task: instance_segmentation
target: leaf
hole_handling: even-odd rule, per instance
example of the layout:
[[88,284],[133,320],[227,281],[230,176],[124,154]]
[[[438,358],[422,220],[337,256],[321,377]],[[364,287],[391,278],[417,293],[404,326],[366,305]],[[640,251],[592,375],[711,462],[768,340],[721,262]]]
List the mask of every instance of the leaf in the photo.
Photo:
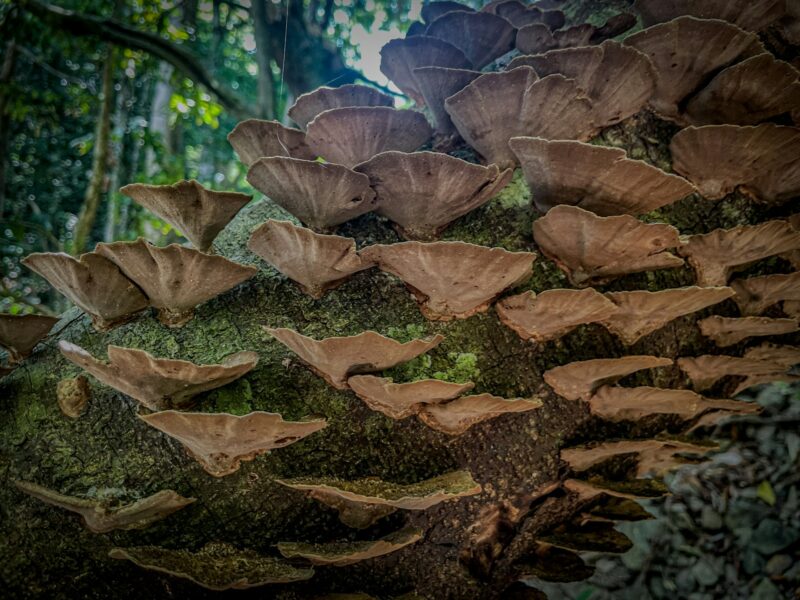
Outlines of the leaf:
[[766,503],[771,506],[775,505],[776,499],[775,493],[769,481],[765,480],[759,484],[757,492],[757,496]]

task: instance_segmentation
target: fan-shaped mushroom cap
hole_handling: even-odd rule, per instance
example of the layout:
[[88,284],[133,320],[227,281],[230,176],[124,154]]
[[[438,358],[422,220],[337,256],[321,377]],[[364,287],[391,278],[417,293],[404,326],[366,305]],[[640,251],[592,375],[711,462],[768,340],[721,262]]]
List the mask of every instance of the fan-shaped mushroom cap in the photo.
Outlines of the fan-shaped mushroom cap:
[[762,313],[771,306],[783,301],[800,301],[800,271],[789,274],[777,274],[734,280],[730,285],[736,294],[733,299],[739,307],[741,314],[747,316],[754,316]]
[[602,386],[615,383],[628,375],[640,370],[669,366],[673,364],[672,359],[641,355],[607,359],[598,359],[574,362],[548,370],[544,374],[545,382],[560,396],[569,400],[587,400]]
[[426,35],[443,40],[460,49],[475,68],[480,69],[513,49],[516,32],[514,26],[505,19],[490,13],[482,12],[451,11],[437,18],[427,27]]
[[249,166],[261,157],[282,156],[311,160],[315,158],[314,153],[307,147],[304,132],[299,130],[286,127],[276,121],[267,121],[255,119],[251,119],[240,122],[228,135],[228,140],[243,163]]
[[185,448],[188,454],[200,463],[206,472],[216,477],[222,477],[238,470],[242,461],[249,461],[271,450],[288,446],[326,427],[328,422],[323,419],[296,421],[284,421],[280,414],[257,411],[241,416],[224,413],[203,413],[168,410],[139,416],[149,425],[178,440]]
[[42,315],[22,315],[0,314],[0,346],[6,349],[9,354],[9,363],[13,365],[20,362],[32,353],[34,348],[50,331],[60,319]]
[[414,358],[436,347],[444,338],[441,334],[425,339],[417,339],[404,343],[385,337],[373,331],[367,331],[354,336],[326,338],[322,340],[315,340],[289,329],[281,328],[264,328],[267,332],[298,355],[312,370],[337,389],[347,389],[347,378],[351,375],[385,370]]
[[[573,38],[574,34],[579,31],[585,36],[584,45],[588,44],[590,34],[584,25],[578,30],[571,28],[563,31],[570,33],[561,34],[557,40],[554,34],[548,26],[542,23],[532,23],[523,26],[518,29],[515,40],[515,46],[522,56],[537,54],[561,47],[568,47]],[[517,62],[514,67],[519,66],[521,62]],[[564,46],[560,46],[560,42],[564,42]]]
[[386,106],[390,107],[394,105],[394,101],[392,97],[374,88],[356,84],[348,84],[335,88],[324,86],[299,96],[288,112],[288,116],[302,128],[306,128],[309,123],[319,114],[330,109],[357,106]]
[[286,221],[278,221],[270,219],[253,231],[248,244],[248,248],[288,277],[298,283],[304,292],[315,298],[321,298],[325,292],[338,286],[355,273],[373,266],[357,254],[355,240],[338,236],[317,234],[308,229],[296,226]]
[[709,389],[719,380],[727,376],[761,377],[784,375],[789,365],[782,364],[766,358],[740,357],[717,355],[702,355],[704,356],[678,358],[676,362],[681,370],[686,373],[692,382],[694,390],[701,391]]
[[751,127],[742,127],[734,125],[712,125],[700,127],[687,127],[673,136],[670,146],[675,171],[681,174],[694,183],[705,198],[712,200],[720,199],[734,191],[737,187],[746,195],[756,201],[779,204],[800,195],[800,165],[795,157],[800,153],[800,128],[776,125],[769,123]]
[[44,502],[81,515],[85,526],[94,533],[105,533],[115,530],[143,529],[194,502],[196,498],[185,498],[172,490],[163,490],[147,497],[128,504],[116,506],[101,501],[67,496],[29,482],[15,481],[15,486],[27,494]]
[[115,263],[126,276],[142,289],[149,299],[150,305],[158,309],[160,321],[170,327],[181,327],[193,317],[195,307],[234,287],[253,276],[257,272],[256,268],[239,264],[222,257],[206,254],[199,251],[174,244],[164,247],[156,247],[141,238],[134,242],[99,243],[94,251]]
[[194,247],[203,252],[207,252],[211,249],[213,241],[220,232],[253,197],[245,194],[230,192],[219,192],[206,189],[194,180],[168,185],[129,184],[121,188],[119,191],[169,223],[190,241]]
[[550,209],[546,215],[535,220],[533,226],[534,239],[542,252],[562,269],[574,285],[583,287],[597,283],[604,283],[626,274],[665,268],[680,267],[684,261],[665,250],[679,245],[679,231],[667,224],[646,224],[629,215],[602,217],[576,206],[560,205]]
[[529,278],[536,255],[528,252],[510,252],[500,248],[492,248],[461,242],[404,242],[390,245],[372,245],[361,250],[361,255],[377,264],[379,268],[402,279],[414,294],[424,315],[431,320],[450,320],[454,318],[465,318],[486,310],[498,295],[507,289]]
[[788,368],[795,365],[800,364],[800,348],[791,346],[779,345],[764,343],[757,347],[751,348],[744,353],[744,357],[749,359],[774,362]]
[[481,166],[442,153],[428,152],[403,153],[392,151],[382,153],[354,168],[368,176],[377,196],[376,212],[396,223],[405,239],[436,239],[451,222],[488,202],[509,183],[514,173],[510,168],[501,172],[495,165]]
[[502,323],[515,331],[522,339],[540,343],[562,337],[580,325],[601,321],[617,311],[617,307],[602,294],[591,288],[581,290],[563,289],[548,290],[537,294],[531,291],[501,299],[496,306],[496,311]]
[[727,347],[735,344],[750,337],[780,335],[800,331],[800,326],[796,319],[782,318],[777,319],[762,317],[729,318],[713,315],[697,322],[701,332],[705,336],[711,338],[718,347]]
[[622,340],[625,345],[632,345],[641,338],[659,329],[678,317],[692,313],[718,303],[735,295],[730,287],[693,287],[673,288],[655,292],[643,291],[643,290],[607,293],[606,296],[617,305],[618,311],[602,322],[607,329]]
[[703,286],[726,285],[732,271],[739,267],[743,267],[768,257],[800,248],[800,231],[795,231],[786,221],[770,221],[757,225],[736,227],[732,229],[717,229],[707,234],[692,235],[685,239],[678,251],[682,256],[686,257],[696,273],[697,283]]
[[536,5],[528,5],[518,0],[506,0],[496,4],[496,6],[490,12],[505,19],[518,29],[527,25],[535,23],[542,23],[552,30],[558,29],[564,26],[565,22],[565,15],[561,10],[544,9]]
[[641,16],[645,26],[649,26],[686,15],[707,19],[719,19],[733,23],[748,31],[760,31],[785,15],[786,11],[786,0],[636,0],[634,5]]
[[456,11],[474,12],[473,8],[464,4],[450,0],[433,0],[435,1],[425,3],[421,9],[421,17],[426,23],[430,23],[439,17],[449,12]]
[[585,472],[595,468],[608,461],[626,455],[633,455],[637,457],[636,476],[641,478],[650,475],[659,477],[687,462],[679,455],[684,454],[703,455],[714,448],[675,441],[647,440],[636,441],[628,440],[623,441],[603,443],[592,447],[572,448],[561,451],[561,457],[575,473]]
[[480,395],[464,396],[447,403],[426,406],[418,414],[419,419],[431,428],[449,435],[461,435],[473,426],[481,422],[492,419],[507,413],[519,413],[541,408],[544,404],[537,398],[524,399],[520,398],[508,399],[488,394],[478,394]]
[[46,279],[49,283],[85,312],[91,316],[94,327],[99,331],[105,331],[129,318],[133,315],[149,306],[148,300],[131,280],[123,275],[115,264],[102,256],[93,252],[82,255],[77,259],[65,253],[38,253],[30,254],[22,260],[23,264]]
[[393,533],[377,540],[371,541],[339,542],[319,544],[296,542],[292,543],[282,542],[277,544],[278,551],[286,558],[304,558],[314,565],[345,566],[391,553],[416,542],[422,537],[422,530],[408,528]]
[[413,75],[416,82],[417,88],[434,119],[437,133],[442,134],[451,134],[456,133],[456,128],[445,108],[445,100],[465,87],[483,73],[479,71],[432,66],[413,68]]
[[698,88],[710,74],[738,59],[766,51],[757,36],[725,21],[684,16],[665,23],[653,26],[627,37],[624,43],[637,49],[649,57],[655,67],[657,75],[656,89],[650,100],[651,107],[665,118],[680,119],[680,103]]
[[624,150],[593,145],[577,141],[554,141],[530,137],[517,137],[510,140],[509,145],[519,159],[537,209],[544,212],[560,204],[574,205],[602,216],[626,214],[636,216],[673,203],[694,192],[694,187],[685,179],[665,172],[642,161],[628,159]]
[[307,226],[318,231],[327,230],[374,209],[375,195],[369,184],[369,178],[341,165],[302,160],[284,157],[269,157],[260,159],[251,166],[247,176],[247,181]]
[[259,356],[254,352],[240,352],[227,356],[220,364],[197,365],[189,361],[157,358],[142,350],[108,345],[108,363],[95,359],[87,351],[63,339],[58,345],[61,352],[68,360],[85,370],[103,383],[135,399],[151,410],[162,410],[174,408],[186,408],[192,405],[192,398],[199,394],[225,385],[244,375],[255,367]]
[[202,587],[216,591],[222,591],[230,589],[246,589],[274,583],[288,583],[310,579],[314,572],[312,568],[296,568],[283,559],[260,555],[250,550],[240,550],[230,545],[219,542],[210,542],[197,552],[167,549],[154,546],[147,546],[123,548],[114,548],[108,553],[111,558],[128,560],[142,568],[189,580]]
[[520,67],[504,72],[483,74],[459,92],[446,99],[445,107],[461,136],[489,162],[504,168],[516,164],[516,157],[508,145],[509,139],[522,135],[535,136],[551,139],[589,139],[597,129],[593,123],[593,108],[575,82],[560,75],[551,75],[540,80],[534,70],[529,67]]
[[402,419],[418,413],[427,405],[440,403],[455,399],[474,388],[474,383],[470,382],[462,384],[430,379],[398,384],[389,379],[368,375],[352,376],[347,381],[348,385],[365,404],[371,409],[380,412],[393,419]]
[[433,132],[424,115],[420,112],[379,106],[370,107],[351,107],[328,110],[320,114],[308,125],[307,140],[310,147],[327,161],[340,164],[350,168],[369,159],[382,152],[393,150],[408,152],[416,150],[430,138]]

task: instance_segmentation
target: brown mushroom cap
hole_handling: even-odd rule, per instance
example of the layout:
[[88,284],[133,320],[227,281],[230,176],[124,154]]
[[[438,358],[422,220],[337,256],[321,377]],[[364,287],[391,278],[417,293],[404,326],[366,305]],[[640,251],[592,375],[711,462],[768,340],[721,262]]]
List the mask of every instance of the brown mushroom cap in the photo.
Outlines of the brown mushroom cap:
[[549,210],[546,215],[535,220],[533,226],[534,239],[542,252],[562,269],[574,285],[584,287],[597,283],[604,283],[626,274],[665,268],[680,267],[684,261],[665,250],[679,245],[679,231],[667,224],[646,224],[629,215],[602,217],[576,206],[560,205]]
[[686,373],[692,383],[694,389],[701,392],[710,388],[722,378],[730,376],[759,377],[779,376],[784,374],[789,366],[766,358],[744,357],[739,357],[719,355],[702,355],[704,356],[678,358],[676,362],[681,370]]
[[733,23],[748,31],[760,31],[781,18],[786,12],[786,0],[636,0],[634,5],[641,16],[645,27],[686,15],[707,19],[719,19]]
[[216,477],[222,477],[238,471],[241,461],[249,461],[271,450],[288,446],[326,427],[328,422],[323,419],[296,421],[284,421],[280,414],[257,411],[241,416],[224,413],[202,413],[168,410],[138,416],[149,425],[178,440],[185,448],[188,454],[200,463],[206,472]]
[[241,122],[229,133],[228,140],[242,162],[248,167],[261,157],[282,156],[311,160],[315,158],[314,153],[307,147],[304,132],[299,130],[286,127],[276,121],[269,121],[254,119],[250,119]]
[[36,345],[46,336],[57,322],[58,318],[41,315],[22,315],[0,314],[0,346],[7,350],[9,354],[9,363],[13,365],[20,362],[31,354]]
[[205,188],[194,180],[168,185],[129,184],[121,188],[120,193],[124,194],[173,226],[192,243],[194,247],[203,252],[207,252],[211,249],[213,241],[220,232],[253,197],[242,193],[212,191]]
[[731,282],[730,286],[736,293],[733,299],[739,307],[741,314],[745,316],[751,316],[760,315],[771,306],[783,301],[800,301],[800,271],[789,274],[776,274],[744,279],[737,279]]
[[480,395],[464,396],[447,403],[425,406],[418,414],[418,418],[429,427],[438,431],[454,436],[463,434],[471,427],[481,422],[495,418],[507,413],[519,413],[541,408],[544,404],[537,398],[524,399],[520,398],[508,399],[488,394],[478,394]]
[[101,501],[67,496],[29,482],[15,481],[15,486],[27,494],[44,502],[81,515],[85,526],[94,533],[105,533],[115,530],[143,529],[194,502],[196,498],[185,498],[172,490],[164,490],[131,503],[118,506],[112,506]]
[[85,312],[90,315],[96,330],[103,331],[123,322],[133,315],[149,306],[148,300],[136,286],[119,269],[113,262],[91,251],[76,259],[65,253],[38,253],[30,254],[22,260],[22,264],[43,277],[55,288]]
[[81,374],[76,377],[63,379],[58,382],[56,390],[57,401],[62,413],[66,416],[74,419],[79,417],[84,410],[88,401],[91,397],[91,390],[87,378]]
[[[549,27],[543,23],[532,23],[520,27],[516,33],[515,42],[515,48],[524,56],[538,54],[562,47],[568,47],[569,43],[574,41],[575,34],[580,31],[584,36],[583,45],[588,44],[591,33],[585,26],[578,29],[569,28],[569,33],[566,29],[557,40]],[[517,62],[513,67],[519,66],[521,62]],[[563,40],[564,46],[559,45]]]
[[465,87],[475,79],[481,75],[480,71],[432,66],[413,68],[413,75],[415,79],[417,88],[434,119],[437,133],[445,135],[456,133],[456,128],[445,108],[445,100]]
[[633,373],[641,370],[669,366],[673,364],[672,359],[641,355],[639,356],[626,356],[621,358],[597,359],[574,362],[558,367],[552,368],[544,373],[544,380],[558,395],[569,400],[587,400],[600,388],[606,385],[612,384]]
[[475,9],[462,3],[449,0],[435,0],[430,2],[426,2],[421,9],[421,17],[426,23],[430,23],[439,17],[449,12],[456,11],[474,12]]
[[281,542],[277,544],[278,551],[287,559],[300,558],[308,560],[312,565],[346,566],[394,552],[417,541],[422,538],[422,530],[407,528],[373,541],[337,542],[320,544],[296,542]]
[[602,322],[607,329],[622,340],[625,345],[632,345],[641,338],[661,328],[676,318],[695,312],[720,302],[735,295],[730,287],[692,287],[673,288],[655,292],[643,291],[610,292],[605,295],[618,306],[618,311]]
[[800,348],[791,346],[784,346],[764,343],[759,346],[748,349],[743,356],[750,359],[774,362],[783,366],[789,367],[800,364]]
[[454,318],[465,318],[487,310],[496,297],[505,290],[529,278],[536,255],[528,252],[510,252],[500,248],[492,248],[461,242],[404,242],[390,245],[372,245],[361,250],[360,255],[378,265],[380,269],[401,278],[414,294],[424,315],[431,320],[450,320]]
[[505,19],[518,29],[527,25],[535,23],[542,23],[552,30],[557,30],[564,26],[566,18],[563,12],[559,10],[549,9],[544,9],[536,5],[528,5],[518,0],[505,0],[498,3],[490,12]]
[[581,290],[563,289],[548,290],[537,294],[531,291],[501,299],[496,306],[496,311],[502,323],[515,331],[522,339],[540,343],[562,337],[580,325],[601,321],[617,311],[617,307],[602,294],[591,288]]
[[495,165],[479,166],[439,152],[422,152],[406,153],[390,151],[382,153],[353,169],[368,176],[377,197],[376,212],[397,224],[405,239],[436,239],[451,222],[488,202],[509,183],[514,173],[510,168],[501,172]]
[[225,357],[220,364],[198,365],[188,361],[156,358],[146,351],[109,345],[107,350],[109,362],[104,362],[93,357],[84,349],[63,339],[58,345],[61,352],[69,361],[85,370],[103,383],[135,399],[151,410],[163,410],[175,408],[187,408],[193,404],[192,398],[199,394],[225,385],[244,375],[255,367],[259,356],[254,352],[239,352]]
[[164,247],[156,247],[141,238],[133,242],[99,243],[94,251],[110,260],[147,295],[151,306],[159,309],[159,321],[170,327],[180,327],[192,318],[195,307],[236,286],[253,276],[257,272],[256,268],[239,264],[222,257],[203,253],[199,251],[174,244]]
[[347,380],[347,384],[355,393],[370,409],[380,412],[393,419],[403,419],[418,413],[428,404],[438,404],[455,399],[474,388],[474,383],[470,382],[462,384],[430,379],[415,381],[407,383],[393,383],[391,379],[367,375],[352,376]]
[[641,478],[649,475],[662,476],[667,472],[685,464],[686,460],[682,458],[680,454],[703,455],[714,448],[706,446],[700,446],[678,441],[646,440],[637,441],[627,440],[615,442],[607,442],[592,447],[572,448],[561,451],[561,459],[566,461],[572,470],[577,473],[587,472],[610,460],[626,455],[635,455],[637,459],[637,465],[635,471],[636,476]]
[[308,229],[296,226],[288,222],[270,219],[253,231],[248,243],[248,248],[282,273],[299,284],[304,292],[316,299],[321,298],[325,292],[340,285],[353,274],[373,266],[357,254],[355,240],[338,236],[317,234]]
[[440,39],[449,43],[461,50],[475,68],[480,69],[512,50],[514,46],[516,31],[513,25],[505,19],[490,13],[482,12],[451,11],[440,16],[428,25],[426,35]]
[[347,380],[349,375],[381,371],[410,360],[436,347],[444,338],[441,334],[425,339],[417,339],[404,343],[399,342],[372,331],[367,331],[354,336],[326,338],[322,340],[315,340],[289,329],[281,328],[275,329],[264,327],[267,332],[295,353],[316,373],[337,389],[347,389]]
[[665,172],[642,161],[628,159],[624,150],[593,145],[577,141],[554,141],[530,137],[517,137],[510,140],[509,145],[518,158],[538,211],[546,212],[555,206],[563,204],[574,205],[602,216],[626,214],[636,216],[673,203],[694,192],[694,187],[686,179]]
[[782,318],[777,319],[762,317],[729,318],[713,315],[697,322],[701,332],[705,336],[711,338],[718,347],[727,347],[735,344],[750,337],[780,335],[800,331],[800,326],[796,319]]
[[330,109],[357,106],[386,106],[390,107],[394,105],[394,100],[391,96],[371,87],[355,84],[346,84],[336,88],[324,86],[318,88],[313,91],[300,95],[288,111],[288,116],[303,129],[319,114]]

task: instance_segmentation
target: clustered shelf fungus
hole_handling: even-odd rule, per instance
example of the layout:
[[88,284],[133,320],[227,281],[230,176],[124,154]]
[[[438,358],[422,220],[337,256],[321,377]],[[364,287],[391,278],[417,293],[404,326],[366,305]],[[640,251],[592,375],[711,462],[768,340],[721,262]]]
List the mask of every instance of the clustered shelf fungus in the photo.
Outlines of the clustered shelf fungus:
[[0,346],[8,351],[8,361],[11,366],[16,365],[29,356],[40,341],[45,338],[58,321],[57,318],[41,315],[22,315],[0,314]]

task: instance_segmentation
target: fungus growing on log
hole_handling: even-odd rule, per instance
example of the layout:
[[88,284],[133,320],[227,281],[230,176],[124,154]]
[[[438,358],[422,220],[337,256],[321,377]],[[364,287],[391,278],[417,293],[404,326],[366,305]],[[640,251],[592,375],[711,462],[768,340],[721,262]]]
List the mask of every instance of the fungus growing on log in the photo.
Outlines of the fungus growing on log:
[[636,0],[634,6],[641,16],[643,22],[646,27],[671,20],[677,17],[688,15],[705,19],[718,19],[733,23],[745,30],[759,32],[783,17],[786,13],[785,0]]
[[563,523],[551,530],[540,535],[537,539],[560,548],[580,552],[625,553],[633,547],[633,542],[624,534],[615,529],[616,525],[612,520],[593,518],[587,515],[579,515],[572,521]]
[[748,349],[744,354],[745,358],[757,360],[770,361],[788,367],[800,364],[800,348],[791,346],[779,345],[764,343],[759,346]]
[[178,440],[185,448],[189,455],[200,463],[206,472],[216,477],[222,477],[238,471],[241,461],[250,461],[267,452],[290,445],[326,427],[328,423],[323,419],[285,422],[280,414],[257,411],[241,416],[224,413],[196,413],[167,410],[138,416],[149,425]]
[[115,264],[106,258],[94,252],[90,252],[82,255],[77,259],[65,253],[38,253],[30,254],[21,261],[24,265],[47,280],[51,285],[91,317],[94,328],[98,331],[106,331],[130,319],[133,315],[149,306],[149,301],[132,281],[125,276]]
[[8,360],[10,366],[16,365],[31,354],[36,345],[46,336],[57,322],[58,318],[41,315],[15,315],[2,313],[0,317],[0,346],[8,351]]
[[368,161],[357,166],[353,169],[368,176],[372,188],[376,194],[376,213],[386,217],[398,226],[399,232],[408,240],[428,240],[437,238],[451,222],[488,202],[509,183],[514,173],[510,168],[501,172],[495,165],[479,166],[442,153],[430,152],[405,153],[391,151],[378,154]]
[[261,157],[281,156],[311,160],[315,158],[314,153],[308,148],[303,131],[286,127],[276,121],[269,121],[254,119],[250,119],[241,122],[234,128],[228,136],[228,140],[241,161],[248,167]]
[[63,379],[58,382],[56,391],[57,401],[62,413],[67,416],[74,419],[79,417],[91,396],[91,391],[86,376],[80,375],[76,377]]
[[172,490],[163,490],[155,494],[128,504],[119,505],[110,501],[92,500],[67,496],[29,482],[15,481],[15,486],[25,493],[46,503],[81,515],[85,526],[94,533],[105,533],[115,530],[143,529],[194,502],[196,498],[184,498]]
[[195,307],[238,285],[253,276],[257,271],[256,267],[245,266],[219,256],[211,255],[175,244],[164,247],[156,247],[141,238],[133,242],[98,243],[95,251],[110,260],[145,293],[149,300],[150,305],[158,309],[158,319],[169,327],[181,327],[193,318]]
[[574,362],[548,370],[544,374],[544,380],[558,395],[569,400],[587,400],[601,387],[615,383],[621,379],[637,371],[654,368],[670,366],[674,363],[671,358],[661,358],[654,356],[638,355],[619,358],[596,359]]
[[366,560],[379,557],[399,550],[418,541],[422,537],[423,531],[416,529],[408,528],[393,533],[374,541],[337,542],[316,544],[312,543],[292,542],[281,542],[277,544],[278,551],[287,559],[302,558],[314,565],[345,566]]
[[419,413],[427,405],[440,403],[454,400],[474,388],[474,383],[468,382],[463,384],[431,379],[422,380],[405,383],[393,383],[391,379],[383,378],[369,375],[359,375],[348,378],[347,384],[362,401],[371,409],[380,412],[393,419],[403,419]]
[[540,250],[560,268],[574,285],[581,287],[605,283],[624,275],[638,272],[683,266],[683,260],[665,250],[679,245],[679,231],[667,224],[646,224],[629,215],[602,217],[576,206],[560,205],[549,210],[546,215],[535,220],[533,224],[534,238]]
[[775,274],[743,279],[737,279],[731,282],[730,286],[736,293],[733,299],[739,307],[741,314],[745,316],[755,316],[761,314],[770,307],[780,302],[787,301],[800,301],[800,271],[789,274]]
[[623,149],[597,146],[577,141],[554,141],[530,137],[515,137],[508,142],[521,165],[535,205],[540,212],[545,212],[558,205],[573,205],[601,216],[627,215],[638,216],[675,202],[695,192],[694,186],[683,178],[665,172],[642,161],[629,159]]
[[724,347],[731,346],[751,337],[781,335],[800,331],[800,326],[796,319],[784,318],[751,317],[731,318],[714,315],[698,321],[698,326],[703,335],[712,339],[718,347]]
[[280,558],[260,555],[249,549],[240,550],[228,544],[220,542],[211,542],[196,552],[168,549],[152,546],[146,546],[123,548],[114,548],[108,553],[111,558],[128,560],[140,567],[188,580],[204,588],[216,591],[253,588],[269,584],[286,583],[308,580],[314,575],[313,568],[299,568]]
[[583,47],[598,44],[623,33],[636,25],[636,17],[627,13],[621,13],[610,18],[601,26],[597,27],[586,22],[569,27],[552,31],[550,27],[542,23],[533,23],[520,27],[516,36],[515,45],[522,55],[536,55],[556,49],[563,49],[577,47]]
[[530,551],[520,558],[516,567],[521,579],[538,579],[549,582],[568,582],[581,581],[590,578],[596,569],[584,563],[578,553],[546,543],[542,541],[535,540]]
[[244,375],[255,367],[259,356],[254,352],[240,352],[227,356],[220,364],[197,365],[189,361],[157,358],[142,350],[109,345],[107,350],[109,363],[93,358],[86,350],[62,339],[58,345],[61,352],[69,361],[85,370],[103,383],[135,399],[150,410],[184,409],[193,405],[192,399],[199,394],[225,385]]
[[457,133],[455,126],[445,108],[445,100],[465,87],[483,73],[467,69],[450,68],[433,66],[414,68],[413,73],[416,84],[425,104],[432,114],[436,127],[436,133],[443,135],[451,135]]
[[429,319],[446,321],[456,318],[467,318],[475,314],[486,311],[496,297],[505,290],[529,278],[536,255],[528,252],[510,252],[500,248],[492,248],[461,242],[404,242],[390,245],[374,245],[364,248],[360,253],[363,257],[375,263],[380,269],[401,278],[414,295],[425,317]]
[[[730,376],[747,378],[733,392],[733,396],[753,385],[748,380],[768,381],[773,375],[777,379],[785,375],[789,366],[773,360],[767,354],[762,357],[746,355],[742,357],[719,355],[704,355],[696,357],[682,357],[677,359],[677,364],[681,370],[687,374],[695,390],[701,392],[710,388],[720,380]],[[747,383],[746,387],[741,386]]]
[[464,396],[450,402],[425,406],[418,414],[418,418],[429,427],[452,436],[461,435],[473,426],[484,421],[492,419],[508,413],[518,413],[538,409],[543,406],[541,400],[534,398],[525,399],[521,398],[508,399],[488,394],[478,394],[480,395]]
[[481,69],[496,59],[511,51],[514,47],[516,30],[510,22],[499,16],[485,12],[452,11],[442,15],[429,24],[425,35],[440,39],[451,44],[463,52],[466,57],[476,69]]
[[474,12],[473,8],[462,3],[449,0],[436,0],[426,3],[422,6],[420,14],[424,22],[429,24],[439,17],[449,12],[456,11]]
[[382,371],[410,360],[436,347],[445,338],[439,334],[426,339],[417,339],[404,343],[399,342],[372,331],[367,331],[354,336],[332,337],[316,340],[289,329],[264,327],[265,331],[296,354],[310,369],[337,389],[348,389],[347,380],[350,375]]
[[490,12],[507,20],[517,29],[535,23],[540,23],[547,26],[551,30],[557,30],[564,26],[566,18],[563,12],[559,10],[549,9],[543,9],[539,6],[535,5],[528,5],[518,0],[506,0],[497,4]]
[[319,299],[329,290],[339,286],[353,274],[373,266],[356,253],[355,240],[338,236],[317,234],[309,229],[298,227],[288,222],[270,219],[253,231],[248,243],[248,248],[282,273],[299,284],[302,290],[313,298]]
[[390,107],[394,105],[394,101],[392,97],[374,88],[356,84],[347,84],[339,87],[320,87],[310,92],[300,95],[288,111],[288,116],[303,129],[319,114],[329,109],[358,106],[386,106]]

